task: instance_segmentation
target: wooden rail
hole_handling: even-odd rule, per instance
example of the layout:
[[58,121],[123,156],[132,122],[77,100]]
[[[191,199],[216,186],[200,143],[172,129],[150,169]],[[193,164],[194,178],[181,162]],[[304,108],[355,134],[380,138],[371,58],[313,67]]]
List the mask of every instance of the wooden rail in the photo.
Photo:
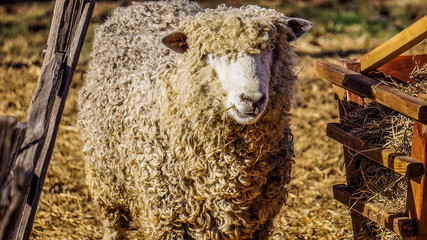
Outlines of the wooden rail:
[[370,71],[374,70],[393,59],[412,47],[424,40],[427,36],[427,16],[424,16],[416,22],[404,30],[387,41],[376,48],[369,52],[365,55],[359,58],[362,73],[367,73]]
[[48,40],[48,45],[37,87],[30,105],[28,117],[28,127],[22,145],[18,146],[19,152],[15,159],[16,170],[21,167],[25,177],[22,189],[22,194],[12,215],[9,217],[10,221],[1,222],[1,228],[5,230],[0,237],[9,240],[20,240],[29,238],[40,195],[52,153],[67,94],[87,30],[94,5],[94,0],[56,0],[55,8]]
[[419,182],[424,173],[424,165],[419,161],[408,156],[398,155],[389,150],[382,148],[377,147],[362,140],[343,130],[340,124],[333,123],[329,123],[326,130],[329,137],[337,141],[353,150],[362,155],[369,158],[374,161],[394,171],[399,174],[407,177],[415,181]]
[[362,97],[369,98],[385,106],[393,109],[407,116],[422,122],[427,122],[427,101],[411,96],[389,86],[382,84],[375,80],[359,73],[350,70],[335,64],[325,61],[317,61],[315,64],[315,71],[318,76],[348,90],[357,94]]
[[417,223],[407,216],[403,214],[399,214],[387,212],[385,212],[373,204],[371,203],[365,203],[366,199],[357,196],[352,189],[345,185],[341,184],[342,185],[334,185],[333,190],[334,198],[348,207],[352,211],[356,212],[373,221],[380,224],[390,230],[394,232],[398,235],[402,237],[413,237],[417,235]]

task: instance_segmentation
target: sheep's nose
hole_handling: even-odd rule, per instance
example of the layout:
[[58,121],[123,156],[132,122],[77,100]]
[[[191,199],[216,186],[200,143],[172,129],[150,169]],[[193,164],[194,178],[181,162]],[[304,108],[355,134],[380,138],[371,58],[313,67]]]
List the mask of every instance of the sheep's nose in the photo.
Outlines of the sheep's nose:
[[262,111],[262,109],[264,106],[266,99],[266,98],[265,94],[263,94],[259,97],[256,99],[255,99],[244,94],[241,95],[241,100],[247,104],[248,106],[248,110],[251,112],[256,113]]

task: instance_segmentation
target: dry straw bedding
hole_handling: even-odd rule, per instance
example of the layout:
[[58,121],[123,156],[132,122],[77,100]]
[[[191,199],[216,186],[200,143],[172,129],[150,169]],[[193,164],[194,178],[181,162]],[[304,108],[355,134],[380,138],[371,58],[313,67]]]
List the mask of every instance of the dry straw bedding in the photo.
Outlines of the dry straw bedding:
[[[289,197],[287,204],[276,219],[273,239],[352,239],[351,222],[346,208],[333,199],[331,186],[343,182],[345,178],[340,168],[342,163],[342,153],[340,145],[325,136],[325,123],[338,121],[338,112],[330,85],[325,81],[319,79],[315,76],[312,64],[315,59],[309,56],[303,56],[298,59],[298,65],[305,67],[299,74],[300,80],[297,84],[298,89],[296,107],[292,111],[292,129],[295,147],[295,163],[292,173],[292,181],[289,187]],[[68,96],[47,178],[44,185],[32,233],[31,239],[100,239],[102,235],[100,222],[87,188],[84,184],[85,173],[81,150],[82,143],[76,131],[77,93],[82,83],[82,76],[85,66],[80,64],[76,73]],[[9,54],[11,48],[26,50],[25,37],[18,37],[9,40],[2,46],[0,61],[0,108],[0,114],[17,116],[21,120],[25,120],[28,105],[35,88],[40,67],[32,62],[30,58],[18,58]],[[357,38],[331,34],[316,37],[322,48],[310,44],[311,36],[301,38],[296,50],[319,53],[324,50],[346,50],[354,46],[363,46],[367,49],[377,46],[381,40],[370,39],[365,36]],[[15,64],[24,63],[28,65],[20,69],[9,67],[10,60]],[[100,1],[96,7],[102,6]]]

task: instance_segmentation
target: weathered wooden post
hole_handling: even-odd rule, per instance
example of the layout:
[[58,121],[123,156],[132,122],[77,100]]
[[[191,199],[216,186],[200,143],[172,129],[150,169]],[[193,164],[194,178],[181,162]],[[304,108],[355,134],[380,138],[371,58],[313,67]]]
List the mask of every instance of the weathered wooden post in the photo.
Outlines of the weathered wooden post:
[[[73,75],[87,30],[94,5],[94,0],[56,0],[55,8],[48,40],[48,45],[36,91],[32,99],[26,124],[19,124],[13,129],[13,120],[6,120],[6,128],[0,128],[1,133],[5,132],[4,136],[5,142],[11,142],[4,148],[17,143],[17,157],[13,157],[14,163],[9,163],[12,157],[2,154],[1,165],[12,165],[7,178],[12,182],[16,182],[21,191],[9,191],[10,199],[15,199],[10,202],[15,210],[0,221],[0,237],[9,240],[13,239],[20,240],[29,238],[40,195],[52,153],[65,102]],[[20,133],[24,131],[26,125],[27,127],[23,143],[19,145],[20,134],[11,134],[9,129]],[[18,178],[21,172],[24,180]]]

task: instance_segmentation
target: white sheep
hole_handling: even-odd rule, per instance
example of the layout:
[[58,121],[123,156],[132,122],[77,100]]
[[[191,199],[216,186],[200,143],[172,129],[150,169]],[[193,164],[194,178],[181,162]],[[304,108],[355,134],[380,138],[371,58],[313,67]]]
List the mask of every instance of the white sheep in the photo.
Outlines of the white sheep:
[[92,57],[79,98],[80,109],[78,123],[85,144],[83,149],[87,160],[87,182],[94,198],[100,207],[104,228],[104,239],[123,238],[130,222],[137,226],[140,239],[267,239],[274,218],[286,201],[293,154],[293,141],[289,126],[289,113],[296,77],[293,71],[295,55],[291,43],[312,27],[310,22],[299,18],[290,18],[276,11],[254,6],[231,8],[222,5],[215,9],[202,10],[196,3],[183,0],[165,2],[150,2],[136,3],[129,7],[118,8],[107,21],[96,29]]

